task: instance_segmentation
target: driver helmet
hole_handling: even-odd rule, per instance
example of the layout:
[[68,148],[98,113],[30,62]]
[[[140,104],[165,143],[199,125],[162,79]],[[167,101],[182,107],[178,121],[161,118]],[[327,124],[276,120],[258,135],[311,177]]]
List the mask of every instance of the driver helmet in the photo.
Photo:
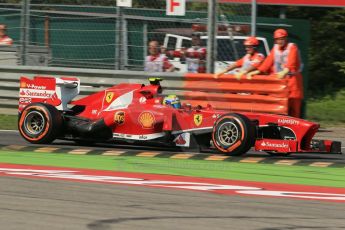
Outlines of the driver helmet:
[[163,105],[169,105],[176,109],[177,109],[181,108],[181,103],[179,98],[175,95],[169,95],[165,97],[163,101]]

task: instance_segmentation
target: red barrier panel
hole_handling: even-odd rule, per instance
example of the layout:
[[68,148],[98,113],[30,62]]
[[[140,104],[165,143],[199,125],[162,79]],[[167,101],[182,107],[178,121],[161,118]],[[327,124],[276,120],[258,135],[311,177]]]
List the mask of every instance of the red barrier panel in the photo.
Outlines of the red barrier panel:
[[265,75],[254,76],[253,79],[249,80],[245,77],[238,81],[233,75],[224,75],[215,80],[212,74],[186,74],[183,87],[184,91],[181,95],[183,102],[190,103],[194,105],[200,105],[205,106],[209,104],[218,109],[240,112],[248,111],[255,112],[282,114],[288,114],[288,88],[287,81],[278,79],[274,76],[263,76]]

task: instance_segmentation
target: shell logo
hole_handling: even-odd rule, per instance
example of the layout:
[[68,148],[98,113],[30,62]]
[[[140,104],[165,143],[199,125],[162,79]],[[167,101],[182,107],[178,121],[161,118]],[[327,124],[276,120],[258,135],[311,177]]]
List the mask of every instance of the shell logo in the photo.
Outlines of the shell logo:
[[143,112],[139,115],[138,122],[141,124],[142,128],[147,129],[152,129],[154,126],[155,122],[155,118],[152,112],[148,112],[146,111],[144,112]]

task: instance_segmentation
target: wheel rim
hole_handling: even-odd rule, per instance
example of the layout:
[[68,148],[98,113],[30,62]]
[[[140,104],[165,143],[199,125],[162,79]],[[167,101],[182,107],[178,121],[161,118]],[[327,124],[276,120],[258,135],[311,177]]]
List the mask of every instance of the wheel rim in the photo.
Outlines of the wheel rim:
[[43,115],[40,112],[36,111],[30,111],[26,116],[24,120],[24,128],[26,132],[27,133],[31,135],[37,135],[41,133],[44,129],[45,125],[45,119]]
[[232,122],[225,122],[219,127],[218,131],[218,135],[220,143],[225,146],[230,146],[234,144],[238,139],[240,134],[238,128],[236,124]]

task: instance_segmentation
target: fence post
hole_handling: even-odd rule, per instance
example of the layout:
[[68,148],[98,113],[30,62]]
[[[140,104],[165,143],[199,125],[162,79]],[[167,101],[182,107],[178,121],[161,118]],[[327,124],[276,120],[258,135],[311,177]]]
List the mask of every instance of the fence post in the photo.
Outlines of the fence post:
[[257,9],[257,2],[256,0],[252,0],[252,2],[251,7],[252,5],[251,14],[251,34],[252,36],[256,36],[256,25]]
[[215,38],[217,35],[217,21],[216,10],[217,4],[216,0],[208,0],[208,27],[207,25],[208,30],[207,35],[208,33],[207,52],[207,63],[206,67],[208,73],[214,73],[216,57],[217,57],[217,43],[216,45],[217,40]]
[[144,64],[145,66],[145,61],[146,57],[148,54],[148,46],[147,48],[148,42],[148,25],[147,21],[145,21],[143,27],[143,56]]
[[122,12],[121,7],[118,6],[117,9],[117,13],[115,31],[115,44],[116,42],[115,49],[115,59],[114,61],[115,65],[115,69],[119,70],[121,67],[121,43],[122,38],[121,33],[122,25]]
[[121,38],[122,43],[121,48],[121,56],[123,60],[121,61],[120,70],[127,69],[126,66],[128,66],[129,62],[128,64],[128,21],[123,16],[122,18],[122,27],[121,32],[122,40]]
[[46,15],[44,21],[44,33],[45,41],[45,45],[48,49],[50,46],[50,19],[48,15]]
[[20,55],[21,65],[26,65],[26,61],[28,50],[27,52],[27,48],[29,44],[30,30],[29,31],[30,23],[30,0],[22,0],[21,20],[21,36],[20,34],[21,39],[20,43],[21,43],[20,51]]

